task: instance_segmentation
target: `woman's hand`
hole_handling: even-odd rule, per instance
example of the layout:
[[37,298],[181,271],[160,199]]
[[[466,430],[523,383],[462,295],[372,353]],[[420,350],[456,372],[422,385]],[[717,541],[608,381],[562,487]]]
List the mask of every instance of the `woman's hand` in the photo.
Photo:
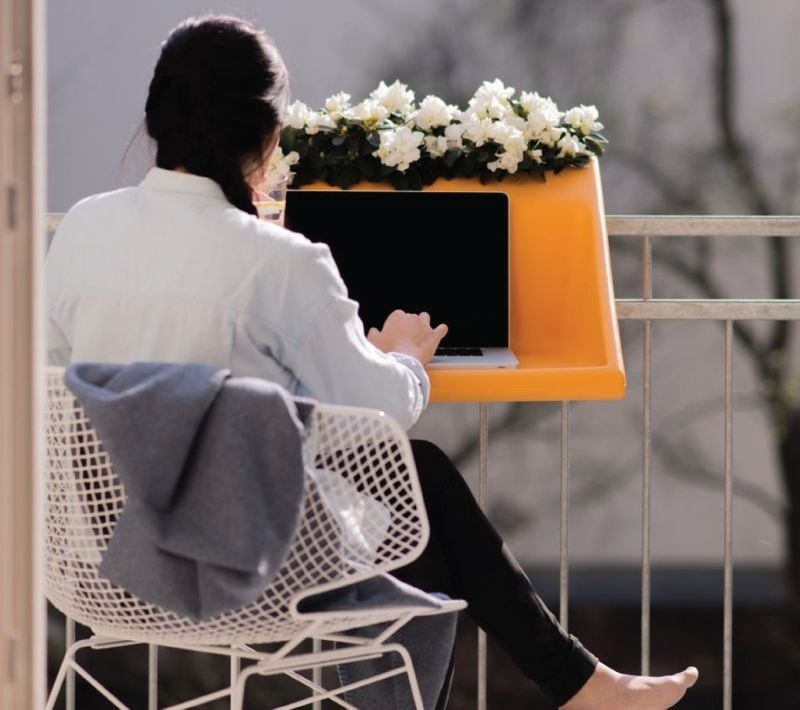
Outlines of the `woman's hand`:
[[401,310],[395,310],[387,318],[381,330],[372,327],[366,337],[371,343],[384,352],[398,352],[415,357],[424,365],[428,363],[433,355],[439,343],[448,332],[448,327],[443,323],[432,329],[430,323],[430,317],[428,313],[414,314],[406,313]]

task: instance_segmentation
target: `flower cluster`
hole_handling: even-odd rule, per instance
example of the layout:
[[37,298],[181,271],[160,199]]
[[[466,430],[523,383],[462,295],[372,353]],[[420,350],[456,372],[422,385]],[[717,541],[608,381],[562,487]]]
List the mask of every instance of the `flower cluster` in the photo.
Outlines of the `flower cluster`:
[[592,155],[601,156],[606,142],[596,107],[581,105],[562,112],[552,99],[527,91],[515,98],[515,90],[497,79],[481,85],[463,110],[429,94],[417,105],[414,92],[397,80],[391,86],[383,82],[364,100],[353,105],[350,94],[338,93],[327,99],[323,108],[315,110],[298,101],[289,106],[272,170],[291,175],[295,187],[320,179],[345,189],[361,181],[389,181],[398,189],[420,189],[440,177],[478,177],[484,182],[520,172],[544,177],[546,172],[585,165]]

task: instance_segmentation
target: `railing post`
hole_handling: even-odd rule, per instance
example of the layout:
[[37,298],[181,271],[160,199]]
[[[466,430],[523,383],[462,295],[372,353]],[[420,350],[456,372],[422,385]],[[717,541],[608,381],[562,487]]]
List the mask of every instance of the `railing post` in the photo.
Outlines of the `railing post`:
[[[651,320],[643,320],[643,327],[642,434],[642,532],[641,575],[641,674],[646,675],[650,674],[651,563],[651,463],[652,441],[652,343]],[[652,248],[650,236],[644,234],[642,244],[642,268],[643,300],[649,300],[653,297],[652,276]]]
[[[486,511],[488,502],[488,404],[483,402],[479,406],[479,490],[478,500],[481,510]],[[484,631],[478,630],[478,693],[477,704],[478,710],[486,710],[488,694],[487,681],[487,654],[486,635]]]
[[724,368],[724,384],[725,388],[724,403],[724,544],[724,589],[723,612],[723,710],[732,710],[732,665],[733,601],[732,597],[733,577],[733,530],[732,526],[733,510],[733,414],[732,401],[733,379],[733,321],[727,320],[725,324]]
[[560,564],[559,569],[560,573],[559,594],[559,620],[562,627],[566,630],[568,629],[568,601],[569,597],[568,580],[568,532],[569,500],[569,402],[561,402],[561,460],[560,481],[561,485],[560,514]]
[[[75,710],[75,673],[71,666],[66,670],[65,701],[66,710]],[[68,650],[75,642],[76,638],[76,622],[69,617],[65,617],[65,645]]]

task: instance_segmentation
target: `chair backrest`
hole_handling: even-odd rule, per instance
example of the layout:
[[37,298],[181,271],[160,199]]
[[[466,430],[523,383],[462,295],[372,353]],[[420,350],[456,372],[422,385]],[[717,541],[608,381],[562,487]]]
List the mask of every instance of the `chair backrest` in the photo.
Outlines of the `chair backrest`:
[[295,601],[312,589],[322,591],[404,565],[416,557],[428,539],[428,526],[410,447],[404,431],[392,418],[378,411],[320,404],[316,407],[304,446],[304,460],[313,473],[305,477],[305,494],[301,521],[287,558],[277,576],[260,599],[249,606],[197,623],[138,599],[99,575],[98,566],[126,499],[124,489],[99,438],[78,402],[63,383],[63,368],[47,368],[45,561],[47,598],[64,613],[99,632],[152,641],[206,643],[258,642],[291,638],[305,623],[293,613]]

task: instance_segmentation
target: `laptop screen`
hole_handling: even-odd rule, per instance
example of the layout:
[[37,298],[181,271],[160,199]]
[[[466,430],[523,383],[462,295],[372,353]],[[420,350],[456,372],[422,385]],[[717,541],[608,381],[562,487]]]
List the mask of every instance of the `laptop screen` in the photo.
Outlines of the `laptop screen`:
[[359,314],[367,331],[372,327],[380,328],[388,315],[397,308],[409,312],[430,312],[432,324],[446,323],[450,330],[441,345],[449,347],[508,347],[509,257],[509,211],[507,194],[497,192],[405,192],[296,190],[287,195],[286,226],[314,241],[328,243],[352,299],[359,303]]

